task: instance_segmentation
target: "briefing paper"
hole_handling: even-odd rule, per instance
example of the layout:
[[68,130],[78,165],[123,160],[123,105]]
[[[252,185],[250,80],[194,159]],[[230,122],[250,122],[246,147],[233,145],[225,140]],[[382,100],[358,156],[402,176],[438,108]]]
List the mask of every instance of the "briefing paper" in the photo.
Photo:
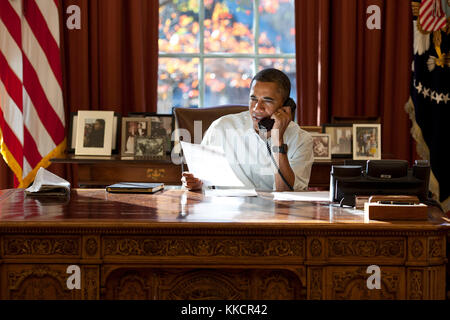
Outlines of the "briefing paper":
[[245,188],[245,185],[239,180],[229,164],[222,148],[213,146],[207,146],[180,141],[184,156],[186,160],[190,172],[197,178],[201,179],[205,187],[213,186],[232,187],[240,187]]

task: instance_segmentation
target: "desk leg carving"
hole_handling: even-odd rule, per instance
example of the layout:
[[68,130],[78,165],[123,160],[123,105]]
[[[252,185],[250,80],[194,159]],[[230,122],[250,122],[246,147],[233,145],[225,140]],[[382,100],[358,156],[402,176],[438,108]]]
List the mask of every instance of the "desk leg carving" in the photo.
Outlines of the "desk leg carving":
[[324,276],[322,267],[312,267],[308,268],[308,300],[322,300],[323,298],[323,291],[324,293],[323,286],[324,285],[323,276]]
[[83,296],[83,300],[99,300],[99,275],[100,277],[99,270],[99,266],[85,266],[82,268],[83,284],[82,288]]
[[445,266],[436,266],[434,267],[418,267],[408,268],[407,275],[408,296],[407,299],[412,300],[436,300],[445,299],[445,284],[442,280],[445,276]]

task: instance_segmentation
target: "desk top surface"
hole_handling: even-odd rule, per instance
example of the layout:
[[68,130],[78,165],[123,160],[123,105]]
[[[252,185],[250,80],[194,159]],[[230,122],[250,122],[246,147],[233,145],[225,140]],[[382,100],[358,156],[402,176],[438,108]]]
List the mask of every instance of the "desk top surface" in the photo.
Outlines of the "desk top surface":
[[450,229],[450,222],[437,208],[429,208],[429,221],[368,221],[363,211],[349,208],[342,208],[325,203],[311,202],[273,201],[271,193],[258,193],[259,197],[207,197],[200,192],[191,192],[175,188],[154,194],[111,194],[102,189],[71,189],[71,196],[67,198],[43,197],[29,197],[24,194],[23,189],[0,190],[0,229],[15,227],[57,226],[62,227],[95,227],[99,228],[121,227],[196,228],[210,227],[237,228],[300,228],[304,229],[322,227],[326,229],[387,229],[427,231],[426,230]]

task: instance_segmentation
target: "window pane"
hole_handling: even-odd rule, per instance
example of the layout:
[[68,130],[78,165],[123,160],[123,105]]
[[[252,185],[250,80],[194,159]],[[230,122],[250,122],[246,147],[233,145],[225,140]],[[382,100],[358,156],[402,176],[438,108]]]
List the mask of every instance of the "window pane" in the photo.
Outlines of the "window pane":
[[271,0],[260,0],[259,10],[260,14],[260,22],[259,53],[263,54],[286,53],[295,53],[295,19],[294,0],[279,0],[275,1]]
[[172,113],[172,106],[183,107],[189,107],[198,106],[198,98],[199,94],[198,85],[198,70],[199,58],[185,58],[181,59],[175,58],[159,58],[158,83],[158,104],[157,113]]
[[240,59],[230,58],[228,59],[205,59],[205,107],[216,106],[226,104],[242,104],[247,105],[249,97],[249,87],[252,77],[253,63],[253,59]]
[[187,53],[199,53],[199,19],[198,15],[199,9],[199,1],[185,0],[172,1],[160,0],[159,15],[159,52],[176,53],[180,52]]
[[205,53],[212,52],[254,53],[254,38],[252,29],[253,27],[253,1],[245,0],[236,1],[226,0],[209,0],[205,2],[205,17],[204,24],[205,28],[204,35],[204,43]]
[[290,97],[294,99],[297,103],[297,94],[296,71],[296,63],[295,59],[261,59],[260,64],[258,70],[261,70],[267,68],[275,68],[280,70],[284,72],[289,77],[291,84],[291,92]]

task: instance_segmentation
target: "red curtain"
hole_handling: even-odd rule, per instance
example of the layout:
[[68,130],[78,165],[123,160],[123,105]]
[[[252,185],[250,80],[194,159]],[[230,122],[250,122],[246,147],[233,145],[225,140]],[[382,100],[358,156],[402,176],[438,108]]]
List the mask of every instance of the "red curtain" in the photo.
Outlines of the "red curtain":
[[[68,111],[87,110],[112,110],[125,115],[129,112],[135,112],[156,111],[157,96],[158,48],[158,13],[159,1],[137,0],[130,1],[126,0],[62,0],[62,10],[73,4],[79,5],[81,9],[81,30],[68,30],[63,20],[62,27],[64,46],[66,103]],[[70,16],[62,11],[64,17]]]
[[[296,0],[296,34],[299,111],[298,117],[303,125],[319,125],[330,122],[333,116],[347,117],[360,116],[380,116],[382,127],[382,152],[384,157],[410,160],[417,159],[414,143],[409,132],[411,124],[404,108],[409,96],[412,55],[412,15],[410,0],[347,0],[343,1],[329,0]],[[371,15],[365,12],[370,5],[377,5],[381,10],[381,29],[369,30],[366,25],[367,18]]]

